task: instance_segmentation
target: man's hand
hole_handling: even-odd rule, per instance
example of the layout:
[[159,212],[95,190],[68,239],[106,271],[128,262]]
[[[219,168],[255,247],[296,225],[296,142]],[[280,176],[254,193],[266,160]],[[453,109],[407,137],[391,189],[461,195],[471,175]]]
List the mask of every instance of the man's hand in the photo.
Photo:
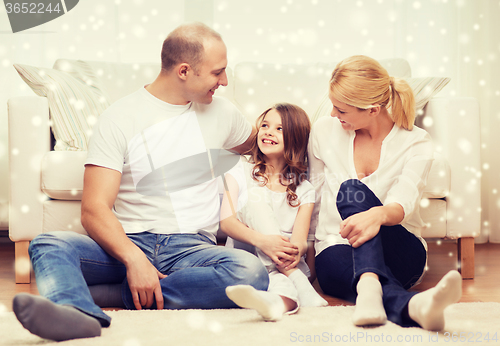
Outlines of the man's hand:
[[295,244],[291,243],[287,237],[279,235],[262,235],[259,242],[256,246],[268,256],[272,259],[273,262],[279,266],[283,266],[284,261],[294,261],[296,256],[299,252],[298,248]]
[[352,247],[357,248],[377,235],[383,222],[383,216],[380,209],[377,206],[366,211],[355,214],[347,218],[340,223],[340,235],[344,238],[348,240]]
[[159,280],[168,277],[161,273],[152,265],[144,254],[135,261],[126,267],[127,271],[127,278],[136,310],[140,310],[143,308],[150,308],[156,299],[156,305],[158,310],[162,310],[164,304],[162,292]]

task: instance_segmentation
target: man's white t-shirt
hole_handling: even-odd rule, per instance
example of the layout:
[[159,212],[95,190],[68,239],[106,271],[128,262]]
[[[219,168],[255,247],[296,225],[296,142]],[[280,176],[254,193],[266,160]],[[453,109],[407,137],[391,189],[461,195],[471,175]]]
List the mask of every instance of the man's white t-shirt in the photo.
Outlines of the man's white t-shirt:
[[244,143],[251,133],[251,126],[232,103],[222,98],[214,97],[212,103],[205,105],[192,102],[186,105],[172,105],[155,98],[145,88],[141,89],[111,105],[102,115],[93,130],[86,163],[115,170],[122,173],[119,191],[112,211],[121,223],[126,233],[138,233],[146,231],[159,234],[190,233],[203,233],[214,241],[218,226],[220,207],[219,187],[220,177],[238,162],[239,156],[221,149],[230,149]]

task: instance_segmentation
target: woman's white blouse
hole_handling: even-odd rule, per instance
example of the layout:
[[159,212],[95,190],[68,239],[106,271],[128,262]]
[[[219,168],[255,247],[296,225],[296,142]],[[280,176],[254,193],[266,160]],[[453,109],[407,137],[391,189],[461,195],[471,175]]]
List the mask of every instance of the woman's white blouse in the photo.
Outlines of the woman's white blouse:
[[[420,216],[419,209],[420,200],[424,189],[433,158],[433,146],[431,138],[426,131],[415,126],[409,131],[394,125],[391,131],[382,142],[379,165],[375,172],[360,180],[371,189],[384,205],[395,202],[400,204],[404,210],[404,218],[401,225],[421,239],[426,247],[425,241],[421,238],[421,232],[426,227]],[[310,181],[314,186],[316,193],[316,201],[311,223],[311,233],[315,233],[316,239],[316,255],[329,246],[339,244],[348,244],[347,240],[342,238],[339,234],[341,218],[336,207],[336,202],[338,191],[342,182],[351,179],[358,179],[354,163],[353,155],[355,131],[347,131],[343,129],[338,119],[330,117],[319,118],[314,125],[310,137],[308,152]],[[356,196],[344,196],[344,198],[356,198]]]

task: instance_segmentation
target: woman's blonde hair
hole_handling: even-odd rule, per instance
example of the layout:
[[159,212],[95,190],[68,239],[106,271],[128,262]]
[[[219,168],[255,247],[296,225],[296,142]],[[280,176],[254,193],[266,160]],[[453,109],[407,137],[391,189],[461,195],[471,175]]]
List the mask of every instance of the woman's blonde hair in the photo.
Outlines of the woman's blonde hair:
[[369,108],[373,105],[380,105],[387,108],[392,119],[396,125],[410,131],[413,127],[415,116],[415,103],[413,91],[406,81],[402,79],[389,76],[388,72],[375,60],[366,56],[358,55],[346,59],[340,62],[333,71],[330,81],[330,96],[339,101],[344,103],[364,110]]

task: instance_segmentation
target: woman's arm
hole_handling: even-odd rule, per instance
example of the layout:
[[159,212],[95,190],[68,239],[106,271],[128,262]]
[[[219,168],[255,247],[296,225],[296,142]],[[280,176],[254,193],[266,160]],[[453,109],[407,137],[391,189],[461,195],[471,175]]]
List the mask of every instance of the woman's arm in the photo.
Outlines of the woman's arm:
[[308,171],[309,175],[309,182],[313,185],[315,192],[315,200],[314,207],[310,221],[310,233],[315,234],[319,219],[319,212],[321,208],[321,198],[324,182],[325,184],[325,164],[317,155],[319,148],[316,138],[316,132],[313,126],[313,130],[311,131],[310,138],[308,146],[308,161],[309,167]]
[[354,247],[358,247],[375,236],[379,231],[381,225],[390,226],[400,224],[409,218],[416,209],[421,197],[427,181],[427,177],[433,160],[433,146],[429,135],[425,133],[421,137],[414,139],[413,143],[406,150],[399,159],[405,160],[401,173],[397,178],[396,183],[392,185],[388,192],[383,206],[378,207],[374,207],[367,211],[353,215],[340,223],[340,233],[343,237],[348,239],[350,244]]
[[277,235],[265,235],[255,230],[250,228],[237,219],[236,214],[239,191],[239,188],[236,179],[227,173],[225,177],[226,182],[225,185],[226,187],[221,207],[220,228],[225,234],[234,239],[254,246],[258,248],[271,258],[273,262],[282,267],[284,261],[292,261],[295,259],[294,255],[299,252],[296,245],[292,244],[285,236]]

